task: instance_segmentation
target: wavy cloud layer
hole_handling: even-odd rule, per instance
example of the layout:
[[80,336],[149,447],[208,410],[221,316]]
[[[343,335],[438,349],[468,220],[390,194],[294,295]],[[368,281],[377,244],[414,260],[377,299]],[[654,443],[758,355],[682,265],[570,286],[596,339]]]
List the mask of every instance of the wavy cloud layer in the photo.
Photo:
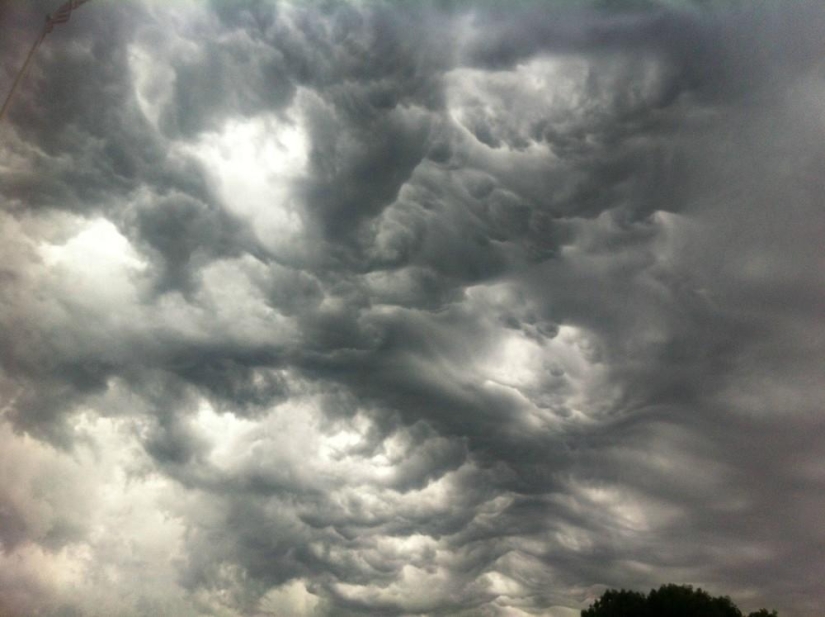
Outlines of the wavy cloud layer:
[[[731,597],[743,608],[776,607],[787,617],[812,617],[825,600],[823,437],[825,162],[825,10],[813,1],[761,6],[732,2],[525,3],[503,9],[490,3],[104,2],[87,3],[46,39],[0,134],[0,395],[0,613],[12,615],[462,615],[571,617],[608,587],[650,588],[665,582],[691,583]],[[39,1],[0,9],[3,93],[7,90],[50,4]]]

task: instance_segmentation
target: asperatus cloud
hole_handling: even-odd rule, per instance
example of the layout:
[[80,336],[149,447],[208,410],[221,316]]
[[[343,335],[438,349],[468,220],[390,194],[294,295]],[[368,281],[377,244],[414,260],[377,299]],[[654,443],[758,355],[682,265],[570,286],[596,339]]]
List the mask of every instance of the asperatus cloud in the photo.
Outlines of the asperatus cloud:
[[672,582],[727,596],[746,613],[767,605],[786,617],[818,617],[825,605],[825,243],[825,5],[821,1],[751,2],[732,0],[316,1],[230,0],[30,0],[0,6],[0,483],[0,615],[11,617],[403,617],[576,617],[608,589],[647,591]]

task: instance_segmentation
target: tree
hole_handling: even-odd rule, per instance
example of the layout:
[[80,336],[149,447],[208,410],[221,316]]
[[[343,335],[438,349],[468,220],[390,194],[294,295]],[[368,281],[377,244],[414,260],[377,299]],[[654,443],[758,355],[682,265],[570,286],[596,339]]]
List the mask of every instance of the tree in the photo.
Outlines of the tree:
[[652,590],[648,596],[646,605],[647,613],[650,617],[658,615],[666,615],[670,617],[743,617],[741,612],[728,597],[720,597],[714,598],[700,588],[695,590],[690,586],[683,586],[670,584],[661,586],[658,590]]
[[[588,608],[582,612],[582,617],[743,617],[742,613],[728,596],[713,597],[701,588],[696,589],[688,585],[668,584],[650,592],[647,596],[638,592],[626,590],[608,590]],[[779,617],[775,611],[762,610],[750,613],[747,617]]]
[[594,605],[582,612],[582,617],[644,617],[646,599],[644,595],[638,592],[621,589],[620,591],[612,590],[605,591],[601,598],[597,599]]

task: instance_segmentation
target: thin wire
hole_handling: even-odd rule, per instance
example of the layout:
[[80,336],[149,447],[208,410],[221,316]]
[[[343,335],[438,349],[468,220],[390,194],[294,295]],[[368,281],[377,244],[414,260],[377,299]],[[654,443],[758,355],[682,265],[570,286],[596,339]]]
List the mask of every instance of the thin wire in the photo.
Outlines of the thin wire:
[[41,33],[31,48],[21,69],[17,75],[10,91],[0,111],[0,122],[3,121],[10,106],[18,86],[27,72],[35,53],[37,49],[44,39],[48,31],[48,20]]

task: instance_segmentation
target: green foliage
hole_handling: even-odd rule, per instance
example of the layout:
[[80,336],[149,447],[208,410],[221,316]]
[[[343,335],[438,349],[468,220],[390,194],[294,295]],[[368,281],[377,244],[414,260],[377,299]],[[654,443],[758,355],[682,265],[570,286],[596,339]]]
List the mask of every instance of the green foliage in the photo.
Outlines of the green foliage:
[[[713,597],[701,588],[695,590],[692,586],[668,584],[650,592],[647,596],[641,593],[627,590],[608,590],[590,607],[582,611],[582,617],[743,617],[742,613],[728,596]],[[761,610],[751,613],[746,617],[778,617],[776,611]]]

